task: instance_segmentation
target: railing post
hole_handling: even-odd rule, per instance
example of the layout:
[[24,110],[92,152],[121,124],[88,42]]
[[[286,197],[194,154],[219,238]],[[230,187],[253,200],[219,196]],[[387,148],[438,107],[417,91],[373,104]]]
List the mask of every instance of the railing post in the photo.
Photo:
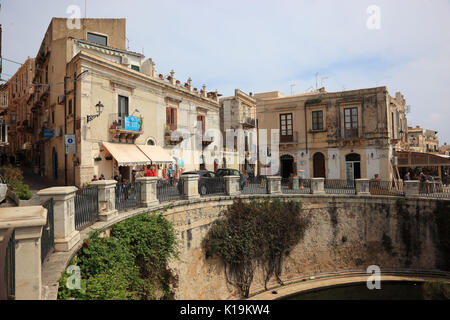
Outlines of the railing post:
[[93,181],[89,183],[89,185],[98,188],[98,199],[99,217],[100,221],[110,221],[118,215],[118,212],[115,207],[115,189],[117,182],[116,180],[99,180],[97,181]]
[[324,184],[325,180],[325,178],[312,178],[311,181],[311,194],[325,194]]
[[404,192],[406,197],[418,197],[420,192],[420,181],[418,180],[408,180],[404,181]]
[[267,176],[267,193],[270,194],[280,194],[282,193],[281,186],[281,176]]
[[73,186],[66,187],[52,187],[38,191],[38,195],[44,197],[52,197],[54,201],[54,235],[55,251],[70,251],[80,240],[80,234],[75,228],[75,204],[74,199],[77,188]]
[[0,243],[8,228],[15,228],[15,299],[20,300],[40,300],[42,287],[41,270],[41,241],[42,227],[46,224],[47,210],[40,206],[29,206],[25,207],[0,208]]
[[370,195],[370,190],[369,186],[370,180],[368,179],[355,179],[356,189],[356,194],[359,195]]
[[140,177],[136,179],[136,181],[141,183],[141,205],[144,207],[149,207],[154,206],[159,204],[159,201],[157,197],[157,184],[158,178],[156,177]]
[[181,178],[183,182],[183,199],[188,200],[196,199],[200,197],[200,196],[198,192],[198,187],[199,175],[193,174],[185,174],[187,175],[182,175]]
[[240,176],[224,176],[226,190],[226,194],[232,196],[240,194],[240,188],[239,186]]

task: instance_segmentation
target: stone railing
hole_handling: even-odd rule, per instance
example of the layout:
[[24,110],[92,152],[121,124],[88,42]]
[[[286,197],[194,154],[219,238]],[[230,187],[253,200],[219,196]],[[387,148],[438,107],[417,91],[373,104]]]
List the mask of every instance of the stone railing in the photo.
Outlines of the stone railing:
[[[41,273],[41,244],[42,228],[46,224],[47,210],[41,206],[5,208],[0,209],[0,242],[9,228],[15,228],[15,259],[16,299],[41,299],[42,292]],[[140,206],[135,210],[125,214],[117,211],[115,207],[115,181],[98,181],[90,183],[98,187],[98,193],[99,223],[106,225],[114,224],[136,213],[148,209],[165,207],[165,205],[171,206],[173,202],[180,201],[188,205],[192,201],[196,202],[207,197],[199,195],[199,175],[182,175],[179,191],[181,194],[178,200],[161,203],[157,196],[157,187],[158,179],[153,177],[139,178],[137,182],[141,183]],[[39,191],[38,195],[54,199],[54,241],[55,251],[70,254],[79,247],[82,239],[80,231],[75,229],[75,210],[74,199],[77,188],[73,187],[54,187]],[[292,196],[292,193],[284,193],[281,184],[281,176],[268,176],[264,186],[257,191],[273,197]],[[242,192],[239,176],[228,176],[223,179],[225,186],[225,198],[253,196]],[[324,178],[307,179],[310,184],[310,195],[329,196]],[[355,193],[347,196],[362,197],[371,196],[370,179],[357,179],[354,185]],[[404,181],[404,196],[408,198],[420,198],[420,181]]]

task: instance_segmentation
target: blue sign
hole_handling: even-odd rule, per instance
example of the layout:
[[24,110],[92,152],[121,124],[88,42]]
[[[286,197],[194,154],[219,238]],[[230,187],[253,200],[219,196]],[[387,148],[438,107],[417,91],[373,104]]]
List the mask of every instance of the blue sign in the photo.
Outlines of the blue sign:
[[54,135],[54,130],[46,129],[44,129],[43,135],[44,133],[44,138],[52,138]]
[[140,125],[139,121],[136,117],[132,116],[129,116],[125,118],[125,130],[134,131],[140,131]]

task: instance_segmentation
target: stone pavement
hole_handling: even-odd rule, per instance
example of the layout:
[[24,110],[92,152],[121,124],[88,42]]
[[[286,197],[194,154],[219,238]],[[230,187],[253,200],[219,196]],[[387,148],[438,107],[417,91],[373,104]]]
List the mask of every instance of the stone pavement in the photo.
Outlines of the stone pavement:
[[45,199],[37,195],[37,191],[47,188],[62,185],[58,184],[56,180],[50,179],[46,177],[43,177],[32,172],[32,168],[23,168],[22,166],[21,170],[23,171],[23,178],[24,176],[23,182],[29,186],[30,191],[33,195],[32,199],[28,200],[26,205],[28,206],[41,205]]

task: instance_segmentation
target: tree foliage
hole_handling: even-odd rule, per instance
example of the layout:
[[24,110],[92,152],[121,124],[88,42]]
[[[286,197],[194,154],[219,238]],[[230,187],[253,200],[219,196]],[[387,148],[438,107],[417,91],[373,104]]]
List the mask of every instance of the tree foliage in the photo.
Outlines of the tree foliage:
[[264,285],[267,290],[267,284],[271,277],[275,276],[278,282],[282,284],[281,276],[283,259],[295,245],[301,241],[309,224],[309,218],[301,214],[301,203],[297,201],[282,202],[277,200],[259,202],[255,201],[248,203],[239,200],[229,207],[222,218],[213,223],[203,242],[203,246],[206,252],[206,256],[219,256],[224,264],[227,281],[236,287],[243,298],[248,296],[256,268],[260,266],[264,271],[265,277]]

